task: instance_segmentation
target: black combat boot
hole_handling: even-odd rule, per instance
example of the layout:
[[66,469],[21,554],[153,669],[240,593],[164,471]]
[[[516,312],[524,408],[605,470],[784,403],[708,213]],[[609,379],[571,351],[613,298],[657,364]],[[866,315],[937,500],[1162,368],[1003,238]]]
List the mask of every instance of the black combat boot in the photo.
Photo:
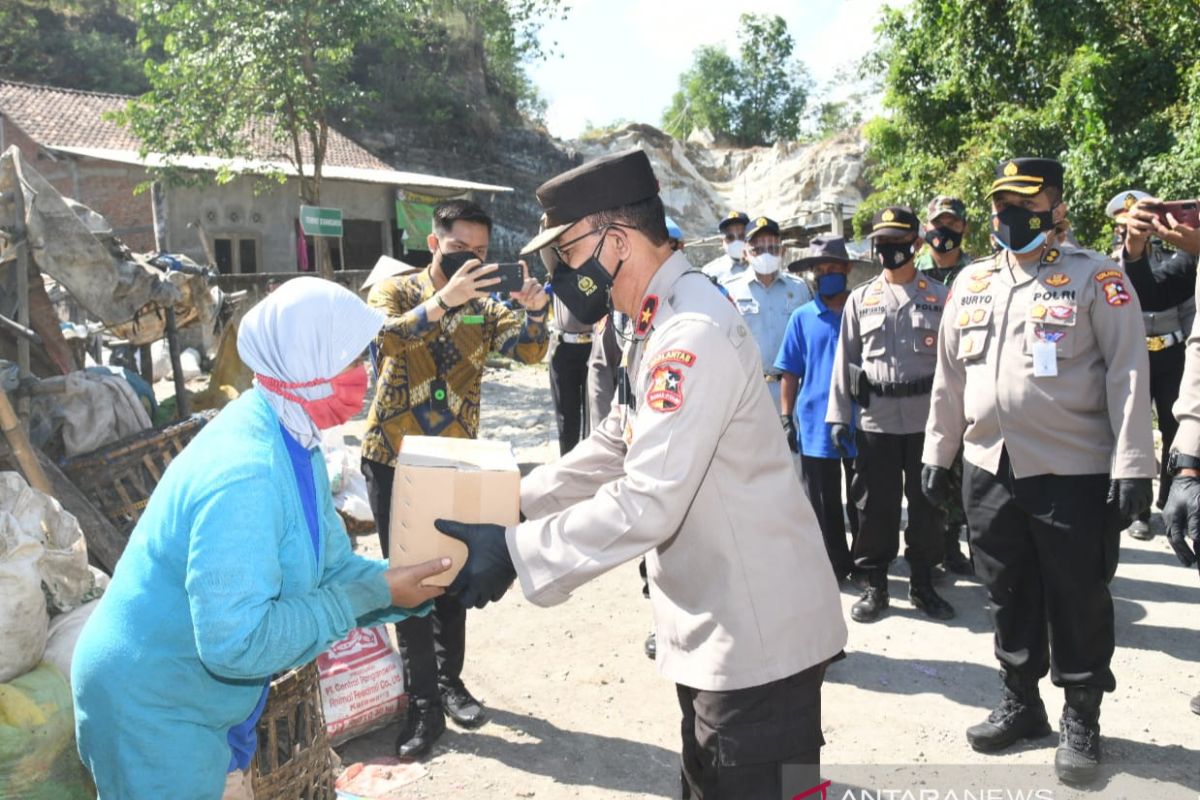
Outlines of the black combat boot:
[[932,570],[928,567],[918,567],[913,565],[910,581],[909,601],[915,608],[931,618],[939,620],[950,620],[956,615],[952,606],[935,591],[932,581]]
[[414,699],[408,709],[405,726],[397,740],[396,751],[398,757],[405,758],[420,759],[427,755],[445,730],[446,726],[443,709],[437,700],[421,699]]
[[1037,689],[1036,681],[1025,681],[1016,676],[1001,673],[1005,684],[1003,696],[999,706],[991,712],[986,720],[967,729],[966,734],[971,747],[978,752],[993,752],[1005,749],[1022,739],[1033,739],[1048,736],[1051,732],[1046,711]]
[[965,525],[959,526],[955,524],[952,536],[950,529],[947,530],[946,551],[942,564],[947,571],[963,576],[974,576],[974,570],[972,562],[962,551],[960,542]]
[[868,584],[859,600],[852,606],[851,613],[852,619],[858,622],[872,622],[878,620],[889,606],[889,599],[886,570],[873,570],[868,573]]
[[1066,784],[1083,785],[1093,782],[1098,775],[1101,756],[1099,715],[1103,691],[1092,687],[1066,687],[1065,692],[1066,700],[1060,725],[1060,743],[1055,755],[1055,767],[1058,778]]
[[477,728],[486,722],[487,715],[482,703],[475,699],[463,685],[456,686],[442,686],[440,690],[443,707],[446,715],[461,727],[469,729]]

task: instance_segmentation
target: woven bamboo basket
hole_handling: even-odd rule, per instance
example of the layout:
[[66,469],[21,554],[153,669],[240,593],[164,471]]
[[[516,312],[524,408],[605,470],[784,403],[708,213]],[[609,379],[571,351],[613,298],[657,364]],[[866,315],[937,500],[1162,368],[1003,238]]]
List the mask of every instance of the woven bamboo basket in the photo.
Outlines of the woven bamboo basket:
[[168,466],[216,412],[203,412],[164,427],[143,431],[94,451],[68,459],[62,463],[62,471],[123,534],[130,533],[144,510],[154,489]]
[[336,796],[334,755],[329,745],[320,694],[318,668],[314,662],[279,676],[272,682],[265,707],[257,726],[258,746],[253,765],[252,778],[255,800],[334,800]]

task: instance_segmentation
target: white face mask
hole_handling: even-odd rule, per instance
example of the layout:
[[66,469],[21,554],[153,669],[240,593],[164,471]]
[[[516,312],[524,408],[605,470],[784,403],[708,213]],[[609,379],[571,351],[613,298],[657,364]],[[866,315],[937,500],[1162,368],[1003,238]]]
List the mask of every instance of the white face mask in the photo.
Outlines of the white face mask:
[[779,271],[781,260],[781,256],[767,253],[751,256],[749,260],[752,267],[757,274],[766,275],[777,273]]
[[734,241],[724,243],[724,249],[727,255],[735,261],[739,261],[742,259],[745,243],[743,240],[734,240]]

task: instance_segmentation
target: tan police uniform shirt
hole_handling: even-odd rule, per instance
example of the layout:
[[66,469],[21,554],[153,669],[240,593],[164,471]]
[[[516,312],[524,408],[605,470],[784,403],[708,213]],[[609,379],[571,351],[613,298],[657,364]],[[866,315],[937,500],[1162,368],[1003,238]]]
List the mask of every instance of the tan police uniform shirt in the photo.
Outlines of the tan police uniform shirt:
[[[938,282],[919,276],[907,284],[889,284],[880,276],[855,288],[850,294],[844,310],[832,376],[827,422],[850,425],[855,408],[851,398],[850,365],[860,366],[872,384],[907,382],[930,378],[935,373],[938,330],[948,289]],[[873,433],[910,434],[923,432],[928,417],[930,396],[925,393],[908,397],[888,397],[872,394],[868,408],[860,409],[859,429]]]
[[932,405],[923,454],[924,462],[949,468],[962,441],[965,460],[996,475],[1003,449],[1007,447],[1014,476],[1109,474],[1114,478],[1149,478],[1157,474],[1151,426],[1148,358],[1138,301],[1125,276],[1110,259],[1092,251],[1063,245],[1049,250],[1040,263],[1023,266],[1005,252],[972,263],[957,278],[943,319]]
[[[1200,329],[1194,321],[1187,340],[1184,372],[1178,398],[1172,409],[1179,426],[1173,441],[1173,449],[1183,454],[1200,458]],[[1195,304],[1200,309],[1200,276],[1198,276],[1195,291]]]
[[565,601],[573,589],[618,565],[646,554],[658,651],[658,671],[676,683],[702,690],[734,690],[767,684],[826,661],[844,647],[847,637],[838,591],[813,512],[804,497],[763,378],[759,350],[732,304],[680,254],[673,254],[651,279],[642,313],[633,320],[634,341],[625,347],[634,407],[619,402],[592,435],[560,460],[534,471],[522,481],[522,511],[529,520],[507,531],[508,543],[524,594],[535,604],[547,606]]

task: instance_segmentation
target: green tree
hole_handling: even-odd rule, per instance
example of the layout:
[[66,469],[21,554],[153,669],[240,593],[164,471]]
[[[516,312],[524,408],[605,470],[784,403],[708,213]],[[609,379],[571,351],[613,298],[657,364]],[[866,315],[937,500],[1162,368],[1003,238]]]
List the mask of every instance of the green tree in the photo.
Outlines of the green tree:
[[[302,202],[319,206],[332,109],[354,100],[347,76],[355,48],[378,21],[381,9],[376,0],[299,0],[268,4],[243,0],[140,0],[136,10],[140,45],[149,54],[162,53],[162,60],[147,60],[145,68],[151,91],[132,101],[120,118],[141,139],[143,155],[152,151],[173,157],[202,153],[236,159],[261,156],[262,147],[254,140],[270,130],[275,157],[288,161],[298,174]],[[317,261],[323,275],[333,276],[325,241],[318,238]],[[162,177],[178,179],[181,173],[171,166],[161,171]],[[230,180],[234,175],[227,169],[218,173],[218,181]]]
[[[1200,72],[1200,19],[1193,0],[1014,0],[1004,3],[963,0],[914,0],[905,12],[886,8],[878,33],[879,48],[864,63],[863,73],[883,75],[885,115],[865,127],[872,166],[868,176],[877,191],[859,208],[857,221],[861,230],[875,209],[899,201],[918,207],[939,192],[957,193],[968,201],[977,223],[985,217],[985,194],[997,163],[1012,156],[1037,155],[1059,158],[1067,168],[1066,195],[1075,232],[1083,243],[1102,247],[1108,227],[1102,210],[1111,196],[1134,185],[1167,196],[1195,195],[1200,189]],[[988,250],[987,225],[976,224],[970,244],[978,253]]]
[[796,139],[807,101],[810,83],[804,64],[793,58],[794,42],[782,17],[751,14],[743,14],[740,19],[738,61],[733,60],[721,46],[703,45],[695,51],[692,66],[680,76],[678,90],[663,115],[663,130],[678,138],[684,138],[697,128],[706,129],[717,137],[730,139],[742,146],[770,144],[781,139]]

